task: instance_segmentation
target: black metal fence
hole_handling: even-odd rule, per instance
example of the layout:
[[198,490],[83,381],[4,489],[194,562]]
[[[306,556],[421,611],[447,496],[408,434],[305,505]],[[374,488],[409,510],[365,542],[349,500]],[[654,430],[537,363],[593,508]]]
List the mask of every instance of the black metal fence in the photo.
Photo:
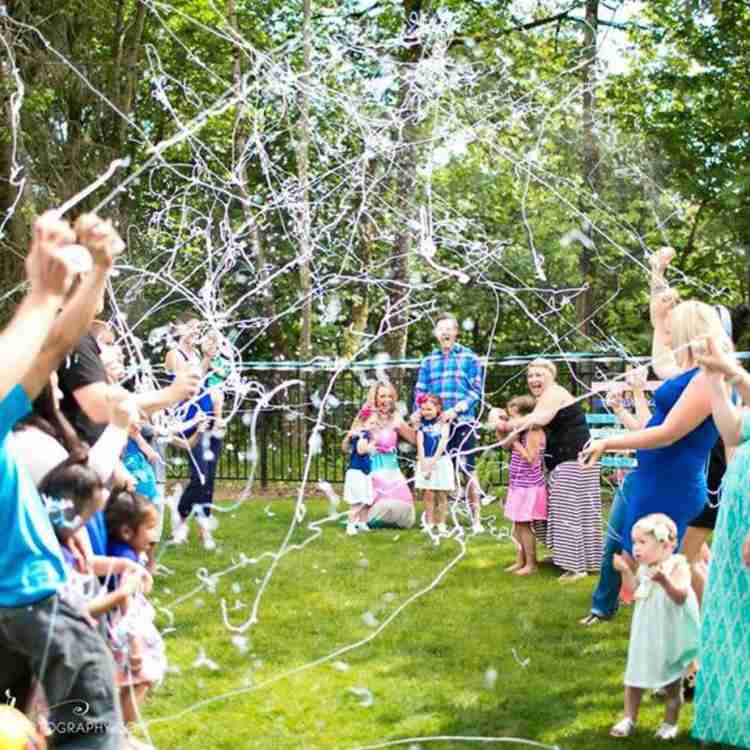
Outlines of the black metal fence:
[[[243,377],[255,385],[252,389],[257,395],[247,397],[236,405],[227,427],[216,479],[222,481],[244,481],[252,476],[263,486],[278,482],[298,482],[302,480],[308,455],[312,452],[308,480],[314,483],[323,480],[332,483],[343,483],[347,457],[341,453],[341,442],[374,382],[387,378],[397,388],[402,410],[411,413],[419,360],[392,363],[360,363],[338,370],[331,365],[308,364],[280,367],[276,365],[249,363],[243,367]],[[606,379],[623,372],[627,363],[619,357],[572,354],[560,359],[558,381],[578,395],[586,390],[593,380]],[[488,362],[486,367],[483,408],[485,417],[490,406],[503,405],[514,395],[526,392],[525,367],[531,357],[515,357]],[[481,459],[483,478],[491,484],[501,483],[503,462],[499,451],[489,451]],[[170,477],[183,478],[188,474],[188,465],[183,453],[175,449],[170,452]],[[406,470],[416,455],[410,446],[401,445],[400,456]],[[264,403],[263,396],[279,387],[276,396]],[[491,443],[494,435],[482,433],[481,443]],[[310,441],[321,414],[320,431]]]

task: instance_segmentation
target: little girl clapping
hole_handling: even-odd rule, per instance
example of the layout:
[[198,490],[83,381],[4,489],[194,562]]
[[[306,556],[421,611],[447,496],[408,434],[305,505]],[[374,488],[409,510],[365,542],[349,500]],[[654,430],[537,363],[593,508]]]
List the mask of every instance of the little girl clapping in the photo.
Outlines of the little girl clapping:
[[677,529],[673,520],[664,514],[655,513],[642,518],[633,526],[632,535],[634,559],[626,553],[614,556],[613,565],[623,575],[626,585],[634,590],[635,608],[632,621],[625,680],[625,717],[611,728],[612,737],[626,737],[634,732],[641,700],[644,689],[664,688],[667,694],[665,719],[656,733],[656,739],[673,740],[677,734],[677,723],[682,702],[681,681],[684,672],[697,655],[699,638],[699,610],[697,600],[690,584],[691,576],[689,565],[683,556],[674,554],[677,538]]

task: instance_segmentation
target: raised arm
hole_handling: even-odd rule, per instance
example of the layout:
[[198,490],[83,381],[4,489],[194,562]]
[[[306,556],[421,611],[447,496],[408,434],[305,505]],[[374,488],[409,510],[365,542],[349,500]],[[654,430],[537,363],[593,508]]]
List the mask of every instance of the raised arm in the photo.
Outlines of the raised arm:
[[42,349],[34,364],[23,379],[22,384],[29,398],[33,400],[46,384],[52,371],[56,369],[67,353],[73,349],[89,328],[100,306],[108,277],[116,256],[124,246],[121,239],[110,223],[92,215],[83,215],[76,221],[76,230],[79,240],[90,253],[94,267],[85,274],[77,289],[65,305],[51,329]]
[[[47,213],[35,221],[30,249],[26,262],[26,275],[31,287],[9,324],[0,333],[0,349],[7,354],[6,361],[0,372],[0,399],[4,398],[11,389],[25,378],[34,365],[74,279],[74,265],[61,251],[65,246],[75,242],[75,235],[68,223],[59,219],[53,213]],[[26,391],[32,400],[38,394],[38,389],[33,394]]]
[[652,368],[659,378],[666,379],[675,376],[681,372],[671,348],[670,336],[668,332],[667,317],[679,300],[677,293],[669,287],[665,279],[664,272],[675,254],[674,249],[666,247],[660,249],[650,260],[651,267],[650,280],[650,317],[652,326],[654,330],[652,341]]
[[696,375],[684,391],[661,425],[625,433],[621,435],[593,441],[581,452],[580,460],[586,465],[590,465],[598,461],[603,452],[658,448],[671,445],[697,428],[711,413],[711,404],[709,388],[705,375],[701,373]]

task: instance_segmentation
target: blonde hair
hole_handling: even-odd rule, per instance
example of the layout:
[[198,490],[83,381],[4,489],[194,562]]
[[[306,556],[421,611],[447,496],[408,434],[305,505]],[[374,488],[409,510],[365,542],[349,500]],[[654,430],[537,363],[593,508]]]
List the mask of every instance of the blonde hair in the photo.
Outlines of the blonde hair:
[[671,329],[671,346],[678,364],[682,369],[694,364],[696,355],[700,353],[702,344],[708,337],[726,351],[733,351],[732,343],[725,331],[718,314],[713,307],[701,302],[692,300],[680,303],[672,310],[670,319]]
[[665,514],[661,513],[652,513],[641,518],[633,525],[633,532],[637,529],[648,534],[658,541],[663,542],[667,541],[676,544],[677,538],[677,527],[672,518]]
[[536,358],[527,364],[527,371],[533,367],[544,369],[552,375],[553,380],[556,380],[557,374],[557,368],[554,362],[548,359],[542,358]]
[[393,385],[389,382],[378,382],[371,386],[368,394],[367,401],[373,408],[377,409],[377,397],[380,389],[384,388],[390,391],[393,398],[393,403],[391,411],[391,414],[395,413],[396,407],[397,407],[398,395],[397,391]]

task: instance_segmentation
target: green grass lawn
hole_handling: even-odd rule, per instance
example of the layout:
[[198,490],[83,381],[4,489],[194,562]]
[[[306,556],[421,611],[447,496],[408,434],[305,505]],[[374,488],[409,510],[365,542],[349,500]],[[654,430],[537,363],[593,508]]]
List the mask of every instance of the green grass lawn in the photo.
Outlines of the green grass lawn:
[[[609,739],[606,731],[620,716],[630,611],[626,608],[616,622],[585,630],[575,622],[587,612],[594,577],[562,587],[554,568],[545,566],[540,574],[523,580],[501,571],[514,557],[513,543],[485,536],[469,538],[465,555],[452,539],[435,548],[420,531],[379,531],[348,538],[338,524],[323,524],[323,535],[280,559],[260,602],[257,624],[244,633],[246,644],[225,628],[219,601],[226,599],[231,624],[244,624],[271,560],[242,564],[241,554],[249,560],[279,548],[293,519],[293,502],[274,501],[268,516],[266,502],[250,502],[219,516],[218,551],[206,554],[193,539],[187,547],[165,547],[159,561],[174,572],[157,578],[153,603],[171,610],[174,620],[165,639],[172,671],[146,704],[145,716],[151,739],[158,748],[193,750],[360,748],[407,738],[436,736],[515,737],[566,748],[652,747],[663,706],[647,698],[637,736],[627,741]],[[314,535],[306,525],[325,516],[327,505],[312,501],[303,524],[291,537],[298,544]],[[402,747],[469,748],[479,744],[456,740],[433,742],[413,739]],[[372,616],[380,623],[413,598],[377,636],[345,653],[326,657],[374,635]],[[684,708],[677,747],[695,747],[688,737],[693,708]],[[206,586],[197,572],[219,573],[235,563],[236,569]],[[219,669],[193,666],[201,648]],[[454,565],[432,590],[420,595],[452,561]],[[350,690],[364,687],[374,699],[368,707],[364,696]],[[160,626],[170,627],[168,615],[160,613]],[[500,518],[502,512],[493,506],[486,510]]]

